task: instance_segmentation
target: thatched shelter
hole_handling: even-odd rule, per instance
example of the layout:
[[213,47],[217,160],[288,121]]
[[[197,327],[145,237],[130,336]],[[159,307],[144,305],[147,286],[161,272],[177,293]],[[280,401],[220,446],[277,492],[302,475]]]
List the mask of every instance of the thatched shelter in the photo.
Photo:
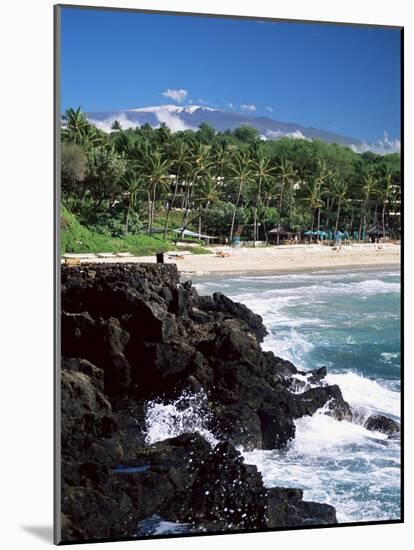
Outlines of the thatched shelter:
[[370,226],[366,231],[366,235],[371,241],[375,241],[376,239],[389,237],[390,233],[389,229],[386,225],[385,227],[385,231],[384,233],[384,228],[381,223],[377,222]]
[[279,224],[268,232],[268,238],[270,242],[274,241],[279,242],[283,240],[292,239],[299,236],[299,232],[295,231],[287,225]]

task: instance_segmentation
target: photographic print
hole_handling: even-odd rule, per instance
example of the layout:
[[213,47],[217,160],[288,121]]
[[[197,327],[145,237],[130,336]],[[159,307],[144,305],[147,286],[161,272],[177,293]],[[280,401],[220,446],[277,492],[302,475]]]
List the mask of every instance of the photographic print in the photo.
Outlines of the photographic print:
[[401,134],[403,29],[395,27],[156,12],[63,5],[55,7],[57,331],[56,392],[55,543],[75,543],[398,522],[403,521],[401,451],[401,256],[403,184]]

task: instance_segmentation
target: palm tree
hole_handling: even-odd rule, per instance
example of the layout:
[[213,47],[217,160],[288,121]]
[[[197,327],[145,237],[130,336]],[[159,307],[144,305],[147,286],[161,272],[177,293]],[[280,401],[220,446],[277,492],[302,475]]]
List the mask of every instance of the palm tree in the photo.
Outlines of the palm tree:
[[129,222],[130,214],[134,209],[136,204],[136,199],[138,194],[142,188],[142,180],[138,179],[135,174],[129,172],[121,181],[123,186],[126,194],[128,198],[128,205],[125,226],[125,236],[129,235],[128,234],[128,226]]
[[84,132],[89,123],[85,115],[81,111],[80,105],[75,111],[73,108],[68,108],[65,113],[62,117],[64,125],[63,135],[67,137],[71,136],[71,140],[75,143],[80,144],[82,141]]
[[[321,197],[326,194],[328,194],[328,190],[325,189],[325,185],[328,180],[332,177],[332,173],[327,167],[325,160],[321,159],[318,159],[316,169],[316,181],[319,186],[320,194]],[[321,207],[326,205],[324,203],[318,207],[317,212],[317,240],[319,240],[320,223]]]
[[217,204],[221,202],[221,190],[217,179],[208,174],[200,183],[197,188],[197,194],[195,198],[195,203],[198,204],[198,231],[200,235],[202,232],[202,215],[203,207],[206,212],[210,205]]
[[[305,189],[306,195],[303,199],[304,203],[308,203],[309,210],[312,211],[312,226],[311,228],[312,234],[314,229],[315,215],[318,210],[320,213],[320,208],[325,204],[321,198],[321,191],[319,182],[315,179],[305,185]],[[318,235],[319,233],[319,226],[318,228]],[[319,225],[319,218],[318,223]],[[312,235],[311,238],[312,241]]]
[[384,179],[385,183],[385,187],[381,189],[378,193],[381,199],[382,203],[382,220],[383,238],[385,238],[385,214],[387,205],[389,201],[392,188],[392,174],[389,172],[387,172]]
[[[297,174],[296,170],[294,170],[292,162],[282,159],[277,168],[278,177],[280,181],[280,187],[279,210],[279,224],[283,223],[282,222],[282,214],[284,191],[285,187]],[[277,244],[279,244],[279,232],[277,235]]]
[[111,130],[114,131],[118,131],[122,130],[121,124],[118,120],[114,120],[111,125]]
[[362,197],[360,218],[360,222],[358,234],[358,238],[361,239],[362,235],[365,234],[367,222],[367,217],[369,208],[369,204],[371,196],[378,194],[378,180],[372,173],[368,173],[362,178],[361,193]]
[[182,230],[180,237],[181,239],[185,229],[189,224],[189,212],[196,185],[201,177],[208,172],[212,164],[212,160],[210,158],[210,146],[203,144],[197,144],[193,153],[193,154],[189,160],[189,168],[187,171],[188,178],[186,182],[186,186],[185,209],[182,224]]
[[84,129],[82,135],[80,143],[82,145],[83,149],[87,151],[89,149],[95,147],[100,147],[105,146],[108,142],[108,138],[106,134],[94,126],[88,124]]
[[117,133],[113,140],[113,141],[118,152],[124,154],[127,159],[133,160],[137,156],[136,151],[138,146],[137,139],[136,135],[122,131]]
[[252,176],[250,153],[242,152],[235,157],[233,164],[229,167],[231,172],[234,174],[234,178],[238,183],[238,190],[233,212],[230,232],[229,239],[230,244],[233,238],[234,226],[237,209],[239,204],[240,200],[242,194],[243,186],[251,180]]
[[189,160],[190,156],[190,151],[188,145],[183,141],[175,141],[171,149],[170,153],[172,157],[172,166],[175,171],[173,195],[168,203],[167,212],[164,229],[164,239],[165,239],[168,231],[169,219],[172,208],[173,210],[179,187],[181,175],[186,171],[190,164]]
[[255,199],[253,230],[253,235],[254,247],[256,244],[256,240],[258,240],[258,235],[257,212],[261,204],[261,197],[262,183],[270,179],[275,169],[270,166],[270,159],[265,157],[258,151],[256,158],[252,163],[252,174],[255,179],[256,177],[258,181],[256,201]]
[[150,152],[145,150],[141,165],[143,178],[145,178],[147,182],[148,210],[148,220],[147,233],[151,233],[152,231],[155,213],[155,207],[158,187],[165,191],[168,187],[170,179],[169,171],[171,164],[169,160],[163,158],[161,151],[157,149],[155,149]]
[[268,179],[264,180],[262,184],[262,190],[263,204],[262,217],[261,222],[263,226],[264,235],[266,243],[268,244],[268,236],[266,224],[267,220],[266,221],[267,210],[272,201],[276,199],[278,191],[278,183],[274,175]]
[[335,233],[337,232],[338,228],[341,208],[342,202],[346,199],[347,195],[348,187],[346,182],[342,179],[336,176],[333,179],[330,192],[333,198],[337,203],[337,207],[335,227]]
[[160,127],[155,130],[158,139],[157,140],[160,146],[166,149],[168,149],[173,146],[174,140],[174,136],[170,129],[165,123],[161,123]]
[[109,144],[108,137],[105,133],[89,123],[85,115],[80,110],[80,106],[78,109],[68,108],[62,118],[63,123],[62,136],[62,140],[65,142],[70,142],[79,145],[86,152],[94,147],[105,146]]
[[231,154],[231,150],[227,143],[219,143],[212,151],[214,158],[214,164],[216,169],[215,171],[218,178],[224,178],[228,170],[230,156]]

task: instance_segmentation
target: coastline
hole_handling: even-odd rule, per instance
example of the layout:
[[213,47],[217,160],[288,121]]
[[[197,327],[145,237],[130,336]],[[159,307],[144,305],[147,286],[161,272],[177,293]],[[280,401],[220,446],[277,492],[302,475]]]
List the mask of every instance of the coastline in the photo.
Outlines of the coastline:
[[[384,265],[400,265],[400,245],[392,244],[355,244],[333,247],[315,244],[307,245],[275,246],[251,248],[211,247],[212,254],[198,255],[180,254],[178,259],[175,254],[165,254],[165,264],[176,264],[182,274],[202,275],[214,273],[290,272],[310,270],[358,267],[374,267]],[[94,263],[156,263],[155,257],[150,256],[140,257],[136,256],[120,257],[115,256],[99,257],[91,257],[73,254],[67,256],[79,258],[81,264]],[[221,258],[215,254],[220,251],[224,252],[227,256]]]
[[[328,476],[327,494],[309,484],[308,471],[314,472],[315,446],[322,451],[317,453],[318,463],[329,472],[334,445],[342,457],[348,442],[361,444],[361,436],[381,442],[390,439],[390,462],[398,451],[393,438],[400,430],[390,410],[377,409],[381,393],[360,412],[360,404],[343,379],[323,366],[302,371],[295,360],[261,346],[272,328],[249,304],[242,304],[219,292],[204,297],[188,282],[181,283],[177,265],[109,263],[62,268],[62,442],[62,469],[64,473],[64,541],[112,536],[141,538],[154,534],[148,522],[166,523],[190,533],[225,532],[230,530],[273,529],[310,525],[319,526],[360,521],[329,496],[337,487]],[[281,451],[277,463],[290,470],[289,443],[302,453],[301,476],[285,476],[264,467],[267,455],[260,451]],[[137,367],[144,357],[151,360],[151,377]],[[313,432],[322,433],[328,427],[327,443],[313,440]],[[191,495],[190,507],[180,505],[183,488]],[[123,500],[120,507],[120,494],[148,496]],[[195,360],[197,348],[202,351],[202,360]],[[347,460],[353,460],[354,447],[350,448]],[[88,419],[92,411],[94,417],[93,430]],[[155,485],[161,489],[154,495],[151,490]],[[234,479],[244,481],[234,488]],[[193,465],[187,469],[189,454]],[[282,330],[278,323],[278,340]],[[310,453],[304,452],[310,442]],[[230,515],[237,508],[238,516]],[[171,475],[176,483],[171,487]]]
[[[302,489],[295,486],[267,486],[257,466],[245,462],[239,447],[247,451],[284,449],[295,436],[295,420],[310,416],[326,405],[334,421],[352,420],[352,411],[337,385],[324,384],[326,369],[311,370],[312,388],[304,381],[300,395],[288,390],[297,386],[298,371],[294,364],[262,350],[261,345],[267,332],[261,317],[246,307],[221,294],[211,298],[200,296],[190,284],[180,284],[177,265],[128,265],[113,264],[62,268],[62,361],[61,366],[62,428],[62,541],[66,543],[114,538],[142,538],[156,534],[158,527],[167,525],[169,535],[180,532],[196,534],[275,529],[338,524],[335,507],[322,499],[306,500]],[[139,368],[144,358],[149,370]]]

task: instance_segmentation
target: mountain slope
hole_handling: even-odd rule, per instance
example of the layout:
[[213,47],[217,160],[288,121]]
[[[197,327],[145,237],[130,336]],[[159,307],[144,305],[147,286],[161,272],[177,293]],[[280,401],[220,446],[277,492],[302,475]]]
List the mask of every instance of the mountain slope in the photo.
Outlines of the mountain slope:
[[217,131],[233,130],[243,125],[247,125],[256,129],[260,135],[267,139],[276,139],[287,136],[296,139],[319,139],[328,143],[336,143],[348,146],[359,146],[363,143],[357,139],[341,135],[322,129],[302,126],[298,124],[275,120],[269,117],[218,110],[196,105],[182,106],[165,105],[115,111],[104,111],[87,113],[89,120],[107,132],[114,120],[119,120],[123,128],[133,127],[147,123],[154,127],[164,123],[174,131],[180,131],[188,129],[197,129],[202,122],[210,125]]

